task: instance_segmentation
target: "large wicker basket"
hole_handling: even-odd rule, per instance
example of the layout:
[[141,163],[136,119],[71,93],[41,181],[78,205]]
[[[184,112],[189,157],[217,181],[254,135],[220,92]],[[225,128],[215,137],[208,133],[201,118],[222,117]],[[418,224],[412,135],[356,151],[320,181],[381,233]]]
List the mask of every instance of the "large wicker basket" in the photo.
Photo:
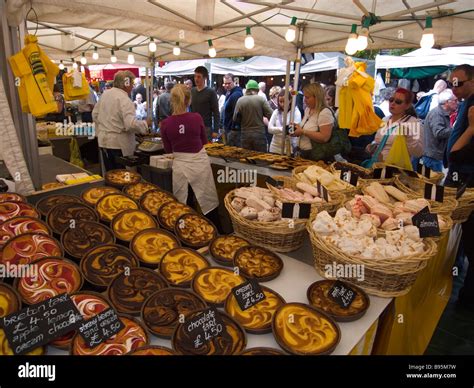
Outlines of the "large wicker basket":
[[444,174],[440,172],[431,171],[431,176],[428,178],[416,172],[417,176],[415,179],[415,177],[411,177],[404,173],[400,167],[386,164],[381,162],[376,162],[372,167],[372,169],[387,167],[394,167],[400,171],[399,173],[395,174],[397,176],[404,175],[408,178],[410,178],[422,182],[423,186],[423,188],[425,183],[439,184],[442,180],[444,178]]
[[[417,278],[420,272],[426,267],[428,260],[435,256],[437,252],[437,246],[436,242],[430,239],[425,239],[425,249],[424,253],[391,259],[366,259],[349,256],[336,247],[326,242],[315,233],[311,226],[311,222],[307,222],[307,226],[313,250],[314,262],[315,269],[322,277],[329,278],[327,275],[327,269],[332,268],[336,265],[362,265],[364,269],[364,279],[355,283],[360,287],[370,294],[382,297],[395,297],[407,294]],[[340,277],[340,279],[354,282],[354,278],[348,278]]]
[[241,216],[231,205],[234,195],[235,190],[228,192],[224,199],[225,206],[230,216],[233,226],[235,232],[250,241],[263,247],[279,252],[290,252],[299,249],[303,244],[306,234],[306,220],[291,220],[291,219],[272,222],[262,222],[249,220]]
[[[388,184],[393,182],[393,178],[381,179],[369,178],[365,178],[362,176],[372,175],[373,171],[372,169],[368,169],[352,163],[346,162],[339,162],[339,165],[345,166],[349,169],[360,173],[358,181],[358,186],[370,183],[376,181],[380,183],[384,183]],[[336,167],[336,161],[330,165],[330,171],[334,174],[338,174],[339,171]]]

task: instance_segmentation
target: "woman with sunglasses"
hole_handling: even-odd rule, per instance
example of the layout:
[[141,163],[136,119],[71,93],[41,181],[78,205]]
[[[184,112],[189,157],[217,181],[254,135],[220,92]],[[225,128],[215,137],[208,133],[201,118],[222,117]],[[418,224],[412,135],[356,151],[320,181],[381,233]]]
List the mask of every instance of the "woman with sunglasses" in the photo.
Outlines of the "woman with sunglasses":
[[384,118],[384,125],[377,132],[373,143],[367,145],[367,151],[377,157],[378,161],[384,161],[388,156],[396,135],[400,134],[405,136],[408,151],[411,157],[420,157],[423,153],[423,132],[421,122],[417,117],[413,104],[413,93],[406,89],[398,88],[389,100],[389,107],[390,115]]

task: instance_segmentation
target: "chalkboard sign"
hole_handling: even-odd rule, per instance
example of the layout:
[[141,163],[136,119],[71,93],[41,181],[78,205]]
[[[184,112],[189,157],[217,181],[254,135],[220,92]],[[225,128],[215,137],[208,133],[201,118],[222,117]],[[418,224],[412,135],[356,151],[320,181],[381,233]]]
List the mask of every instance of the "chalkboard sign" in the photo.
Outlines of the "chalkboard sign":
[[244,311],[254,306],[266,298],[265,295],[257,281],[250,280],[232,289],[232,292],[238,303],[241,310]]
[[427,178],[430,178],[431,173],[431,169],[423,164],[418,164],[417,167],[417,172]]
[[426,207],[412,217],[412,223],[419,228],[420,237],[422,238],[431,237],[435,237],[440,236],[440,232],[439,227],[438,218],[437,214],[430,213],[428,207]]
[[329,202],[329,196],[327,188],[324,186],[318,181],[315,183],[317,184],[317,188],[319,195],[324,201]]
[[341,169],[340,178],[342,180],[354,186],[357,186],[357,183],[359,178],[359,174],[345,167]]
[[401,171],[395,167],[387,166],[383,168],[377,168],[373,170],[373,177],[376,179],[387,179],[392,178],[394,174],[395,174]]
[[305,203],[282,203],[282,218],[305,219],[309,219],[311,212],[311,204]]
[[283,182],[275,179],[269,176],[266,178],[266,182],[271,185],[275,187],[278,187],[283,186]]
[[124,325],[113,308],[108,308],[108,309],[96,315],[92,318],[81,324],[79,328],[79,333],[89,348],[93,348],[104,342],[116,334],[125,327]]
[[5,332],[9,344],[14,354],[18,355],[23,354],[48,343],[58,337],[75,330],[79,327],[83,318],[68,294],[62,294],[40,303],[32,305],[9,315],[1,319],[1,325]]
[[210,341],[215,337],[222,335],[225,328],[225,325],[219,313],[216,309],[211,307],[198,314],[191,319],[185,320],[184,325],[185,331],[192,342],[192,346],[196,349],[200,348],[206,343]]
[[328,296],[337,303],[343,308],[347,308],[351,305],[357,294],[356,291],[352,290],[348,285],[340,281],[336,281],[332,288],[329,291]]
[[425,186],[424,194],[424,198],[430,200],[434,200],[438,202],[443,202],[444,196],[444,186],[434,185],[435,184],[426,183]]

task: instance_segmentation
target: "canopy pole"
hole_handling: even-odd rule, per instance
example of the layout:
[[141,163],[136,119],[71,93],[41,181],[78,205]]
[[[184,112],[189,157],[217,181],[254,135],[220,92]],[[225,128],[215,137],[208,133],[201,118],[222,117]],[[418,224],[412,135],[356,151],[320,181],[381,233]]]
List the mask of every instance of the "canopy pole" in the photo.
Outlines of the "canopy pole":
[[[287,133],[286,132],[286,126],[288,111],[289,103],[289,94],[285,92],[284,99],[284,109],[282,117],[282,137],[283,141],[282,143],[281,152],[279,152],[283,155],[285,151],[285,145]],[[287,60],[286,68],[285,83],[285,91],[289,91],[290,77],[290,73],[291,61]]]

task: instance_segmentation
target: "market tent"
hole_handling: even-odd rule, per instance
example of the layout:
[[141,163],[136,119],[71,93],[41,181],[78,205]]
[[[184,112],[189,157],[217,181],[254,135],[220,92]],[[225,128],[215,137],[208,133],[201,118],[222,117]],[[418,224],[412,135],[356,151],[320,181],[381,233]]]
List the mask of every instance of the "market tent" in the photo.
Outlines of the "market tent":
[[[346,55],[338,52],[329,52],[327,53],[321,53],[315,54],[315,58],[313,60],[302,66],[301,73],[312,73],[325,71],[332,70],[337,70],[346,66],[344,62]],[[367,63],[367,73],[373,75],[375,72],[375,61],[371,60],[362,59],[353,57],[353,61],[363,61]]]
[[257,76],[286,75],[286,65],[287,61],[282,59],[272,57],[262,56],[255,56],[240,63],[236,63],[232,71],[234,75],[251,76]]
[[88,66],[90,73],[90,78],[98,78],[106,81],[113,80],[115,73],[122,70],[130,70],[137,78],[139,75],[139,68],[135,66],[118,64],[109,64],[105,65],[92,65]]
[[210,72],[214,74],[225,74],[232,71],[234,65],[239,64],[236,62],[228,59],[220,58],[214,59],[200,59],[192,60],[172,61],[161,67],[157,67],[155,70],[155,76],[180,76],[193,74],[196,67],[201,66],[207,67]]

